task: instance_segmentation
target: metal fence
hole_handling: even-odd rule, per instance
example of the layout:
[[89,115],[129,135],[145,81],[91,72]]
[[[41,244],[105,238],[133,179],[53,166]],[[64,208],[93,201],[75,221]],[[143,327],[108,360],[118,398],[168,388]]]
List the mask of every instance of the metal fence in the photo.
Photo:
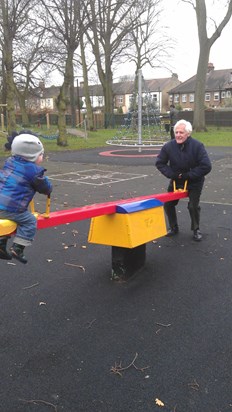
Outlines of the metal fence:
[[[94,128],[98,129],[106,127],[113,128],[117,128],[121,126],[125,126],[127,121],[127,114],[112,114],[105,117],[103,113],[99,113],[94,115]],[[225,127],[232,127],[232,111],[224,111],[220,110],[214,111],[215,110],[209,111],[205,110],[205,116],[206,126]],[[42,114],[43,115],[37,114],[38,115],[32,114],[34,115],[29,115],[29,121],[30,125],[36,125],[40,127],[46,126],[46,115]],[[193,122],[193,111],[179,111],[179,119],[184,119]],[[58,115],[51,113],[49,115],[50,125],[58,125]],[[66,122],[67,126],[71,126],[72,122],[71,119],[71,115],[67,114],[66,117]],[[26,125],[22,125],[22,119],[20,115],[16,115],[16,122],[24,127]],[[164,122],[166,118],[168,123],[169,119],[167,115],[165,114],[162,119]],[[81,121],[85,120],[84,119],[85,115],[81,114]],[[155,119],[150,119],[151,123]]]

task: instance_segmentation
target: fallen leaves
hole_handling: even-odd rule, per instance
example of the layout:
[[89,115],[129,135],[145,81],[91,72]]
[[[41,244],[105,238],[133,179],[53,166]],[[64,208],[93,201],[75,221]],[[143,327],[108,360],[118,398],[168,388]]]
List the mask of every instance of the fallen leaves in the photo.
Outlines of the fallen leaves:
[[162,401],[157,398],[155,400],[156,405],[161,406],[159,407],[164,407],[165,405]]
[[198,391],[200,388],[200,386],[196,380],[194,378],[193,382],[189,383],[188,386],[190,388],[196,391]]

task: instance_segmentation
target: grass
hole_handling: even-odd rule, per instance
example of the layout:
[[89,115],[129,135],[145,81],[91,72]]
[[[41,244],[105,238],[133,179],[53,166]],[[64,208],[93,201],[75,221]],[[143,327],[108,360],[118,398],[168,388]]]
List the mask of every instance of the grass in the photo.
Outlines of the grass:
[[[85,149],[89,149],[99,147],[103,147],[107,146],[106,143],[107,140],[112,138],[117,134],[117,129],[102,129],[92,132],[88,132],[88,136],[87,138],[70,135],[68,135],[68,147],[61,147],[57,145],[56,140],[50,140],[46,138],[41,137],[41,141],[43,142],[46,152],[71,150],[72,151]],[[209,127],[207,132],[195,133],[193,132],[192,136],[203,143],[207,146],[211,146],[232,147],[232,128],[223,128]],[[8,156],[9,152],[4,152],[4,144],[6,141],[6,134],[0,132],[0,156]],[[56,133],[56,130],[51,128],[50,130],[42,129],[34,129],[32,130],[42,135],[46,135],[48,136]]]
[[192,133],[192,137],[193,137],[202,142],[206,147],[209,146],[231,147],[232,147],[232,128],[228,128],[218,127],[219,128],[213,127],[209,127],[207,132]]

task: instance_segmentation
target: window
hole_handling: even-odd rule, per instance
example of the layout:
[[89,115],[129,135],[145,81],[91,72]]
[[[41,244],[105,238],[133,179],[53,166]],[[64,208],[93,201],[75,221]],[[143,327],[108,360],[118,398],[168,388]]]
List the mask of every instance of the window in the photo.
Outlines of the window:
[[133,98],[134,96],[133,95],[129,95],[129,101],[130,103],[133,102]]
[[205,93],[205,101],[210,101],[211,96],[210,93]]
[[231,91],[229,89],[226,93],[226,97],[229,98],[231,97]]
[[98,96],[98,105],[101,106],[103,105],[103,97],[102,96]]
[[194,102],[194,94],[190,94],[189,97],[189,102]]
[[226,97],[226,92],[224,91],[221,92],[221,97],[222,99]]
[[184,94],[182,96],[182,102],[185,103],[187,102],[187,96],[188,95]]
[[219,92],[214,92],[214,101],[219,101]]
[[119,104],[123,104],[123,96],[118,96],[118,98],[117,99]]
[[152,94],[152,98],[153,102],[157,102],[158,101],[158,97],[156,93],[154,94]]
[[174,95],[174,101],[175,103],[179,103],[179,95]]

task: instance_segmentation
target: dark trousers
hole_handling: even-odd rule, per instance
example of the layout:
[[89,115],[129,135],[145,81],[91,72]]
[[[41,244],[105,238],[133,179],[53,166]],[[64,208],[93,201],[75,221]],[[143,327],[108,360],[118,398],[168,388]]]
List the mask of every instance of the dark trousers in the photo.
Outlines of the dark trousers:
[[170,129],[170,135],[171,139],[175,139],[174,126],[171,126]]
[[[194,230],[199,229],[200,221],[200,211],[201,209],[199,205],[201,192],[201,189],[190,189],[189,191],[188,189],[189,197],[188,208],[191,220],[191,230]],[[176,210],[176,205],[178,204],[179,200],[175,200],[173,201],[165,202],[164,207],[165,212],[167,216],[168,221],[170,228],[172,228],[178,224]],[[169,192],[173,190],[171,186],[168,189]]]

